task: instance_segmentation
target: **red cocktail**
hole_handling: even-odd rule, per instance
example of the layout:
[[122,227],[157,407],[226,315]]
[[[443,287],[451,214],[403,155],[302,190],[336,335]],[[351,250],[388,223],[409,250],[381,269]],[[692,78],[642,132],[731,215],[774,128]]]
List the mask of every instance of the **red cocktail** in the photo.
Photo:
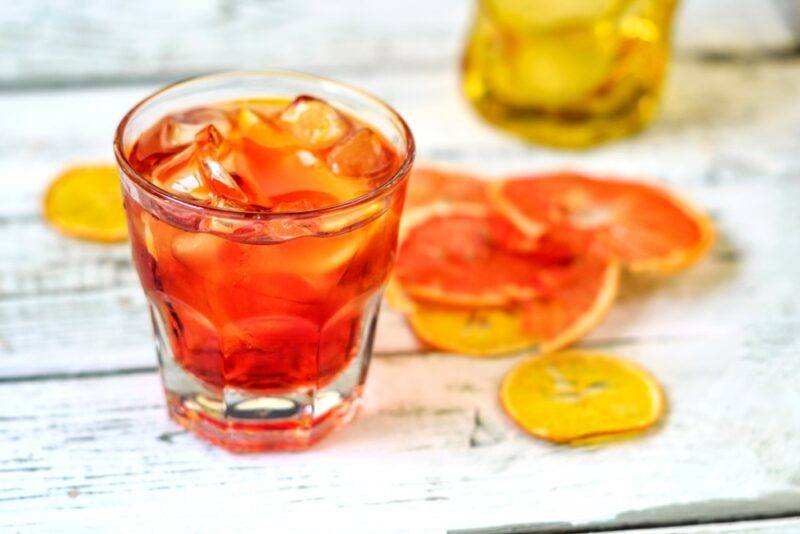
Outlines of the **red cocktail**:
[[413,139],[403,120],[385,104],[357,90],[323,79],[287,73],[235,73],[201,78],[171,86],[140,103],[121,121],[115,146],[122,177],[135,265],[151,307],[161,368],[171,415],[180,423],[220,445],[237,450],[305,447],[353,414],[367,370],[381,291],[393,261],[407,175],[413,158]]

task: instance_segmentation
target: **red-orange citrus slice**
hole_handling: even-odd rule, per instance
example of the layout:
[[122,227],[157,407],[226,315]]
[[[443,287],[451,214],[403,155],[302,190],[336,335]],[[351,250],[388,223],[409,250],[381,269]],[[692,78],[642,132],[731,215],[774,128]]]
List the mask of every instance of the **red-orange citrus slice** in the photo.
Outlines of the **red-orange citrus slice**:
[[541,273],[536,267],[536,260],[526,255],[514,253],[493,243],[489,215],[482,207],[465,204],[450,206],[436,204],[412,214],[417,219],[405,230],[399,250],[395,274],[403,288],[413,298],[444,304],[470,306],[501,306],[532,299],[538,292],[537,287]]
[[466,172],[422,165],[414,167],[410,175],[406,194],[405,205],[406,211],[437,203],[484,204],[488,202],[486,182],[475,175]]
[[557,443],[569,443],[596,437],[641,431],[654,425],[664,413],[666,402],[662,388],[650,374],[633,364],[614,356],[586,351],[572,350],[524,359],[505,376],[500,389],[501,403],[508,414],[521,428],[535,437]]
[[70,168],[57,177],[50,185],[45,195],[43,205],[44,217],[60,232],[73,237],[95,241],[108,242],[124,241],[127,237],[126,220],[118,174],[116,168],[110,165],[94,165]]
[[596,256],[577,257],[567,266],[547,269],[546,273],[553,277],[549,288],[543,287],[539,296],[531,301],[523,303],[521,317],[523,331],[538,338],[540,352],[551,352],[570,345],[590,332],[603,320],[615,301],[619,286],[620,270],[617,262]]
[[[489,356],[510,354],[536,346],[539,351],[546,352],[567,346],[586,334],[602,321],[614,301],[619,281],[619,269],[616,263],[596,258],[581,258],[566,266],[539,266],[538,270],[543,282],[543,293],[526,302],[503,307],[468,307],[448,305],[415,299],[406,294],[397,279],[391,280],[386,295],[389,304],[405,314],[412,329],[423,342],[437,349],[467,355]],[[537,269],[535,262],[531,269]]]
[[562,238],[583,240],[587,234],[591,236],[591,246],[596,251],[619,259],[632,271],[643,272],[670,273],[689,266],[698,260],[708,249],[713,241],[714,233],[710,218],[663,189],[652,185],[627,181],[593,178],[572,171],[514,178],[493,184],[489,192],[495,206],[510,222],[530,240],[556,229],[562,230]]

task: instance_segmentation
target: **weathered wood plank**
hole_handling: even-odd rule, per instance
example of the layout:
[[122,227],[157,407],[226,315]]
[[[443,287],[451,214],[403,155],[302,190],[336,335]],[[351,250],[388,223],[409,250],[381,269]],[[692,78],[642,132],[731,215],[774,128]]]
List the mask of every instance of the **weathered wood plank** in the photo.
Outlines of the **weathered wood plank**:
[[[30,521],[47,530],[88,521],[95,526],[126,525],[128,520],[150,521],[172,510],[166,521],[182,521],[182,530],[245,526],[260,518],[271,522],[306,516],[310,505],[330,520],[348,531],[404,530],[458,528],[521,524],[579,524],[608,521],[627,524],[733,515],[800,512],[800,470],[795,453],[800,435],[800,391],[798,387],[800,338],[796,328],[782,333],[755,329],[643,343],[614,349],[650,368],[664,382],[672,404],[666,425],[646,437],[608,447],[555,447],[531,440],[507,421],[496,402],[496,387],[513,360],[478,360],[445,356],[378,358],[368,384],[364,412],[356,422],[305,454],[234,456],[214,448],[177,429],[165,416],[156,373],[127,376],[1,386],[0,466],[7,480],[0,495],[0,522],[10,529]],[[224,495],[225,511],[207,507]],[[190,503],[195,513],[177,516]]]
[[796,533],[800,528],[800,519],[792,518],[748,520],[728,522],[695,523],[678,526],[668,526],[618,529],[599,525],[583,525],[577,528],[567,527],[560,528],[554,525],[544,526],[540,529],[527,525],[482,529],[469,529],[465,531],[451,531],[455,534],[462,532],[467,532],[471,534],[493,534],[528,533],[545,532],[549,534],[566,534],[592,532],[604,532],[615,533],[624,532],[628,534],[689,534],[727,533],[748,534],[786,533]]

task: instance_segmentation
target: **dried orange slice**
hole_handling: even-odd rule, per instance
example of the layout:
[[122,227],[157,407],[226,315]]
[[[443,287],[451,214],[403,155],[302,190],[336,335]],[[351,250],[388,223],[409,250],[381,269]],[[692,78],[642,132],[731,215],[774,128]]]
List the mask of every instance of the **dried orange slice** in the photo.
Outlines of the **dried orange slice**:
[[473,174],[461,171],[429,166],[415,166],[409,177],[405,201],[406,211],[437,203],[481,204],[485,205],[488,201],[486,182],[482,180]]
[[523,304],[521,318],[523,330],[539,339],[539,351],[543,353],[551,352],[570,345],[590,332],[604,319],[616,299],[620,278],[619,264],[613,260],[608,260],[598,256],[587,256],[574,259],[568,266],[547,269],[547,274],[556,279],[550,289],[544,289],[537,298]]
[[555,228],[562,230],[563,236],[571,235],[579,240],[588,234],[595,250],[619,259],[632,271],[643,272],[668,273],[687,267],[695,262],[709,249],[714,237],[713,225],[708,217],[666,191],[653,185],[618,180],[598,179],[571,172],[556,173],[514,178],[492,186],[490,195],[497,209],[529,239],[543,235]]
[[467,355],[488,356],[509,354],[533,347],[542,352],[552,351],[568,345],[586,334],[602,321],[614,301],[619,281],[619,269],[617,263],[595,258],[581,258],[569,266],[541,267],[540,273],[546,281],[549,277],[551,286],[540,295],[524,303],[506,307],[459,307],[415,299],[406,294],[396,278],[387,287],[386,297],[390,305],[405,314],[412,329],[423,342],[437,349]]
[[95,241],[110,242],[124,241],[127,237],[126,221],[118,175],[115,167],[110,165],[77,166],[67,170],[55,179],[47,191],[44,200],[44,217],[60,232],[73,237]]
[[614,356],[586,351],[567,351],[524,359],[505,376],[500,389],[501,403],[508,414],[520,427],[535,437],[558,443],[567,443],[594,437],[641,431],[655,424],[664,412],[666,403],[662,388],[650,374],[633,364]]
[[511,252],[493,243],[490,222],[491,215],[482,208],[464,204],[449,207],[438,204],[411,215],[417,219],[404,232],[399,250],[395,274],[403,288],[412,298],[450,305],[477,306],[501,306],[532,299],[538,292],[540,272],[527,256]]

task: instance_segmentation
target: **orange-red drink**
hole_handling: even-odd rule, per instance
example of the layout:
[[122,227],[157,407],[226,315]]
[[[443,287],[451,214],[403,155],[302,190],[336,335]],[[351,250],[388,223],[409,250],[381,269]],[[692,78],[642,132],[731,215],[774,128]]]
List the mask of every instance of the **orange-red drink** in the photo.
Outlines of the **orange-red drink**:
[[406,124],[390,107],[362,92],[327,80],[289,73],[233,73],[196,79],[171,86],[141,102],[122,120],[115,145],[122,176],[134,261],[151,308],[159,357],[170,413],[179,423],[222,446],[236,450],[303,448],[353,415],[366,374],[382,288],[393,262],[406,179],[413,157],[413,141]]

